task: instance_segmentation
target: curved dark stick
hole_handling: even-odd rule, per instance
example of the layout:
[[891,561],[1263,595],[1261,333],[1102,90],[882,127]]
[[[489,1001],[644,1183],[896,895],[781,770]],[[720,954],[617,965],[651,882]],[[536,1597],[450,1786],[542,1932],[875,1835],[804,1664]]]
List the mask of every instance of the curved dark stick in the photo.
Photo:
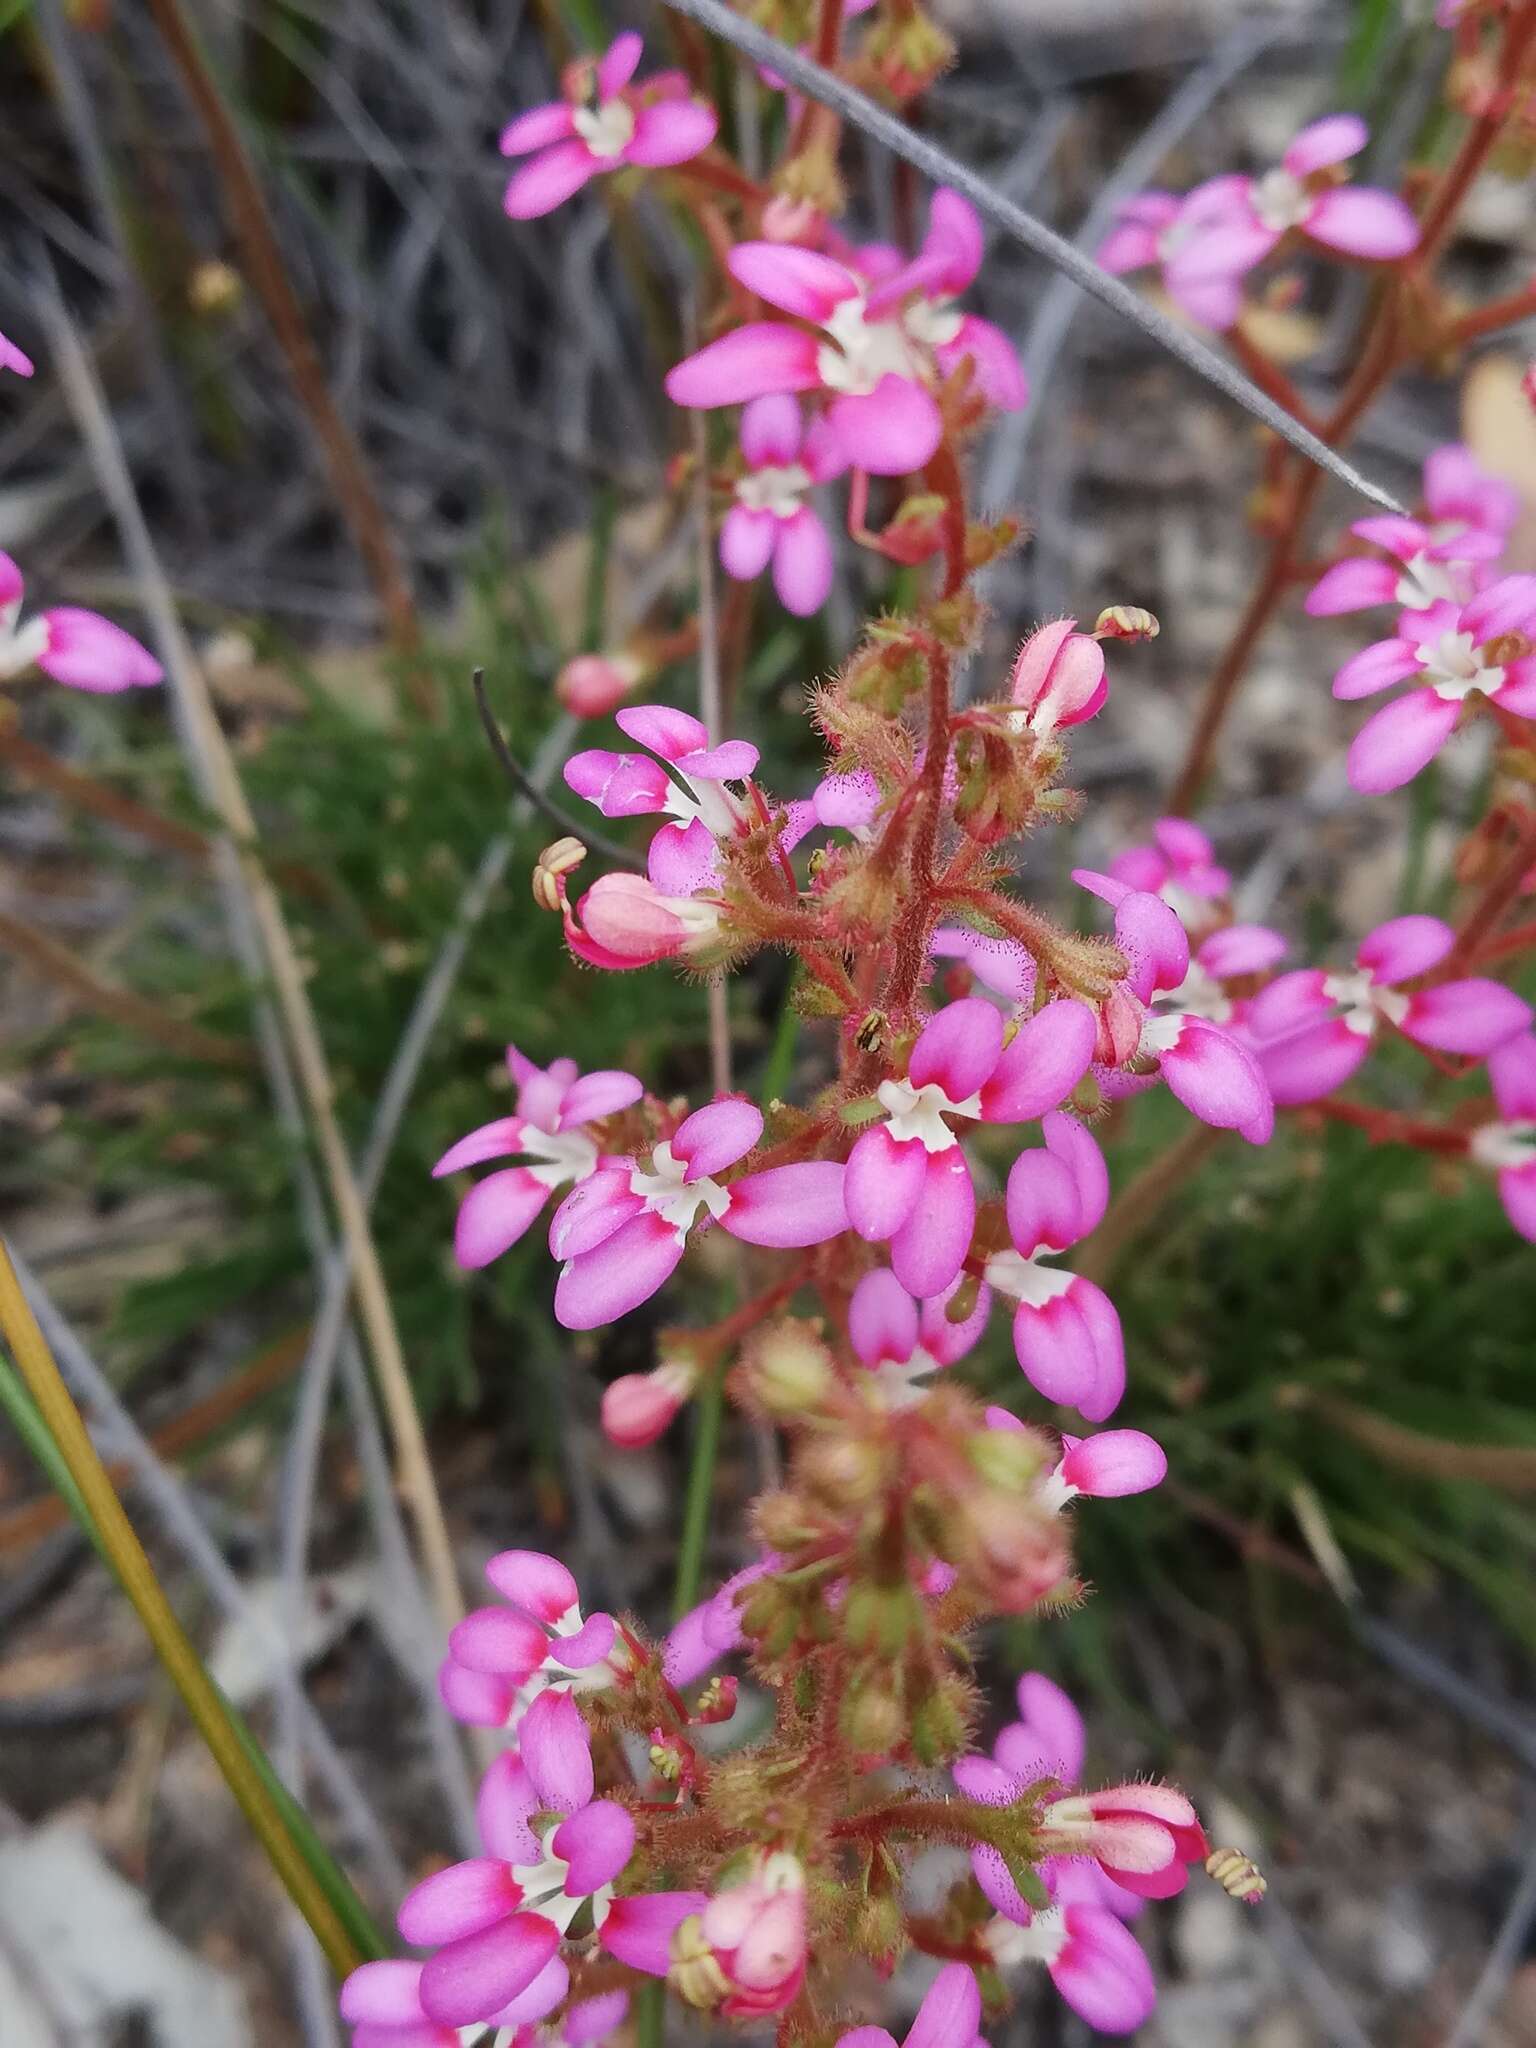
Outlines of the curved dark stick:
[[518,793],[560,831],[610,863],[633,872],[645,872],[645,863],[628,849],[577,822],[541,790],[514,755],[487,701],[483,668],[474,669],[472,684],[480,721],[497,762]]

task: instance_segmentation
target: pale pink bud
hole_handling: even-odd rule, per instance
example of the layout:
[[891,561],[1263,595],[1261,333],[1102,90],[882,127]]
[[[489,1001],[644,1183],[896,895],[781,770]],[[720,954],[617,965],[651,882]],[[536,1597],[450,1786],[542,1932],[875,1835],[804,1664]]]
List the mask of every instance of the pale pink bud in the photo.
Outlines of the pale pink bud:
[[665,897],[645,877],[629,872],[612,872],[601,877],[581,900],[577,911],[587,944],[579,944],[580,934],[567,922],[568,938],[574,950],[595,965],[616,968],[639,967],[697,949],[715,937],[720,925],[720,906],[706,899]]
[[630,696],[643,678],[643,666],[634,657],[620,653],[586,653],[575,657],[564,665],[556,679],[555,692],[560,705],[582,719],[607,716]]
[[761,218],[761,231],[763,239],[774,242],[800,245],[814,249],[820,247],[825,237],[826,221],[824,214],[808,199],[795,200],[782,195],[775,195],[765,205]]
[[1009,690],[1018,721],[1041,736],[1094,717],[1107,698],[1107,680],[1103,650],[1095,640],[1077,631],[1074,619],[1062,619],[1043,626],[1026,640],[1015,662]]
[[697,1374],[690,1365],[672,1361],[644,1374],[626,1374],[606,1387],[601,1402],[601,1424],[609,1441],[622,1448],[640,1448],[655,1442],[666,1430],[694,1389]]

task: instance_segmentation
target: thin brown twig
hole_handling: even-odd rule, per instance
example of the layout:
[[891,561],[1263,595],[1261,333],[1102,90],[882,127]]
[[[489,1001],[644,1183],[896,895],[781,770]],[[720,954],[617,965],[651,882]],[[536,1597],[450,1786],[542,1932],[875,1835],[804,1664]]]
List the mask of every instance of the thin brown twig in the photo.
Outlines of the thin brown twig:
[[[273,221],[245,143],[178,0],[149,0],[151,13],[207,133],[211,155],[245,267],[278,340],[295,389],[325,453],[340,506],[379,599],[392,643],[403,655],[415,655],[420,643],[419,625],[407,575],[363,453],[332,398],[321,359],[284,264]],[[407,682],[416,708],[430,715],[435,695],[426,668],[412,660]]]
[[70,805],[133,834],[169,852],[201,859],[208,853],[206,836],[118,791],[95,776],[70,767],[18,731],[11,708],[0,706],[0,757],[25,779]]
[[15,914],[0,908],[0,942],[81,1003],[175,1055],[225,1067],[246,1068],[254,1063],[250,1045],[178,1018],[164,1006],[98,975],[78,954]]

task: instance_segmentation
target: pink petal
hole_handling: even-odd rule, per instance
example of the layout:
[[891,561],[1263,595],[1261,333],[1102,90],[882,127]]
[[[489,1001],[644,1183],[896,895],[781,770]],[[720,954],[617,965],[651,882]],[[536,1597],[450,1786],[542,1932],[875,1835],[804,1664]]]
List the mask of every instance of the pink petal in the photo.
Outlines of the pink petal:
[[596,1800],[563,1821],[550,1840],[553,1853],[567,1861],[570,1867],[563,1889],[569,1897],[587,1897],[618,1877],[628,1862],[634,1846],[635,1825],[627,1810],[611,1800]]
[[1030,385],[1014,344],[998,326],[977,316],[967,315],[953,340],[935,348],[935,358],[943,374],[949,377],[967,356],[972,362],[975,386],[991,405],[1003,411],[1020,411],[1028,401]]
[[885,2029],[874,2025],[866,2025],[839,2033],[835,2048],[898,2048],[895,2038]]
[[680,761],[685,755],[701,753],[709,746],[708,730],[698,718],[675,707],[659,704],[626,705],[615,713],[615,721],[626,736],[670,761]]
[[1536,1119],[1536,1036],[1526,1035],[1498,1047],[1488,1058],[1487,1071],[1494,1098],[1502,1118],[1507,1121]]
[[615,1991],[578,2002],[569,2009],[564,2020],[562,2031],[567,2048],[589,2048],[623,2023],[629,2009],[629,1995],[623,1991]]
[[1347,753],[1347,777],[1353,789],[1365,794],[1378,794],[1397,789],[1414,778],[1442,748],[1457,723],[1462,708],[1459,703],[1442,700],[1432,689],[1421,689],[1410,692],[1374,714],[1356,736]]
[[718,888],[721,882],[720,846],[702,820],[695,818],[685,825],[672,821],[656,830],[647,852],[646,873],[651,885],[664,897],[683,898]]
[[905,2048],[974,2048],[981,2016],[980,1996],[972,1971],[963,1964],[952,1963],[941,1969],[928,1990],[906,2037]]
[[1280,1106],[1292,1106],[1318,1099],[1333,1092],[1354,1074],[1367,1056],[1372,1039],[1349,1028],[1341,1018],[1329,1018],[1260,1044],[1257,1052],[1273,1101]]
[[419,1995],[421,1963],[403,1959],[386,1959],[366,1963],[350,1972],[342,1987],[339,2003],[340,2014],[352,2025],[405,2026],[422,2017]]
[[[500,2029],[531,2025],[551,2013],[565,1998],[569,1990],[569,1971],[558,1953],[544,1967],[536,1978],[517,1996],[491,2016],[490,2024]],[[460,2048],[456,2040],[452,2048]]]
[[854,1291],[848,1310],[848,1334],[854,1350],[864,1365],[872,1369],[887,1361],[905,1363],[911,1356],[918,1342],[918,1306],[888,1269],[878,1269],[864,1274]]
[[924,468],[936,451],[942,438],[942,421],[934,398],[922,387],[893,373],[885,374],[871,394],[860,396],[840,394],[833,398],[826,417],[850,464],[872,474],[904,476]]
[[1010,1237],[1016,1247],[1026,1258],[1043,1249],[1056,1254],[1077,1241],[1084,1234],[1079,1191],[1068,1164],[1048,1150],[1035,1149],[1022,1152],[1011,1167],[1007,1185],[1006,1206]]
[[504,1920],[516,1911],[522,1897],[507,1864],[499,1859],[483,1858],[464,1861],[440,1870],[412,1889],[401,1903],[396,1924],[403,1940],[414,1946],[436,1946],[478,1933]]
[[1371,644],[1345,662],[1336,673],[1332,687],[1333,696],[1343,701],[1351,701],[1375,694],[1416,673],[1420,666],[1415,646],[1405,639],[1395,638]]
[[1146,1491],[1160,1484],[1167,1471],[1166,1455],[1151,1437],[1135,1429],[1110,1430],[1075,1441],[1058,1467],[1062,1478],[1085,1495],[1102,1498],[1122,1497]]
[[558,1559],[535,1551],[514,1549],[494,1554],[485,1567],[485,1578],[502,1597],[524,1612],[551,1626],[571,1609],[579,1605],[579,1590],[572,1574]]
[[1497,1177],[1499,1195],[1509,1221],[1518,1234],[1529,1241],[1536,1242],[1536,1164],[1502,1170]]
[[1074,1278],[1066,1300],[1075,1308],[1089,1336],[1095,1363],[1095,1376],[1091,1389],[1079,1396],[1077,1407],[1085,1419],[1096,1423],[1106,1420],[1123,1398],[1126,1376],[1123,1336],[1118,1314],[1108,1296],[1096,1285],[1082,1278]]
[[506,188],[503,201],[504,211],[514,219],[536,219],[554,210],[602,170],[610,167],[594,155],[583,140],[573,139],[553,146],[532,157],[512,178]]
[[460,1140],[446,1152],[432,1169],[434,1179],[493,1158],[509,1156],[520,1150],[524,1121],[520,1116],[499,1118],[480,1127]]
[[663,1655],[663,1674],[671,1685],[680,1688],[690,1685],[718,1662],[725,1653],[710,1640],[705,1626],[712,1602],[706,1601],[691,1609],[673,1627],[666,1640]]
[[1536,575],[1521,574],[1502,578],[1474,597],[1463,609],[1459,622],[1479,642],[1511,633],[1528,632],[1536,627]]
[[850,1225],[869,1243],[890,1239],[910,1216],[923,1194],[927,1155],[918,1139],[896,1141],[883,1123],[861,1133],[847,1160],[843,1194]]
[[1187,1016],[1177,1043],[1160,1055],[1160,1069],[1173,1094],[1195,1115],[1212,1127],[1236,1129],[1251,1142],[1266,1142],[1273,1124],[1270,1090],[1258,1061],[1234,1036],[1206,1020]]
[[802,424],[800,407],[788,394],[773,394],[753,400],[743,411],[739,428],[740,447],[746,462],[753,468],[788,465],[794,461],[800,447]]
[[700,1108],[683,1121],[669,1141],[673,1156],[684,1164],[688,1181],[712,1176],[744,1157],[759,1141],[763,1128],[763,1115],[753,1104],[734,1098],[721,1098]]
[[1314,203],[1304,223],[1304,232],[1312,239],[1354,255],[1377,261],[1392,261],[1407,255],[1418,245],[1419,225],[1412,211],[1395,195],[1370,188],[1345,186],[1323,193]]
[[523,155],[568,140],[574,136],[573,111],[569,103],[563,100],[537,106],[516,117],[502,132],[499,144],[500,153],[506,156]]
[[1432,534],[1419,520],[1395,514],[1379,514],[1351,522],[1350,532],[1390,551],[1402,563],[1432,545]]
[[[1189,940],[1177,915],[1161,897],[1139,890],[1126,896],[1117,907],[1114,924],[1116,943],[1129,959],[1131,970],[1126,983],[1131,992],[1145,1002],[1155,990],[1179,988],[1188,974]],[[1082,879],[1079,870],[1073,878]]]
[[485,2020],[526,1989],[541,1972],[559,1947],[559,1934],[551,1922],[536,1913],[518,1913],[496,1925],[442,1948],[422,1968],[420,2000],[431,2017],[451,2026]]
[[639,34],[629,30],[617,36],[596,65],[596,80],[600,99],[605,101],[616,97],[630,81],[638,66],[643,50],[643,41]]
[[1037,1308],[1021,1301],[1015,1313],[1013,1334],[1016,1358],[1029,1383],[1047,1400],[1087,1411],[1083,1404],[1094,1404],[1101,1380],[1101,1367],[1092,1332],[1073,1296],[1077,1288],[1091,1283],[1075,1282],[1072,1290]]
[[934,193],[930,204],[928,228],[924,240],[924,253],[941,255],[946,266],[942,279],[943,290],[948,295],[956,295],[967,289],[979,272],[984,252],[984,239],[980,219],[975,210],[962,195],[948,187],[940,187]]
[[1473,978],[1448,983],[1414,994],[1400,1029],[1415,1042],[1445,1053],[1482,1057],[1530,1028],[1532,1009],[1511,990],[1493,980]]
[[1328,977],[1321,968],[1295,971],[1277,978],[1252,999],[1247,1009],[1247,1024],[1255,1040],[1267,1041],[1284,1036],[1302,1026],[1331,1016],[1333,1005],[1324,985]]
[[1189,239],[1165,265],[1165,278],[1169,289],[1178,299],[1191,292],[1199,294],[1203,288],[1229,289],[1269,255],[1280,239],[1279,232],[1249,220],[1233,220],[1207,226]]
[[1376,981],[1394,985],[1427,973],[1445,958],[1455,945],[1455,931],[1441,919],[1419,914],[1412,914],[1387,921],[1368,934],[1356,951],[1356,964],[1370,971]]
[[730,1185],[731,1204],[722,1220],[722,1229],[743,1242],[780,1249],[799,1248],[828,1241],[850,1227],[845,1204],[845,1168],[839,1162],[815,1161],[786,1165],[746,1176]]
[[1086,1236],[1101,1221],[1107,1207],[1109,1194],[1109,1176],[1102,1152],[1088,1129],[1074,1117],[1055,1111],[1043,1118],[1042,1129],[1051,1156],[1067,1167],[1077,1193],[1078,1207],[1076,1227],[1078,1237]]
[[607,1659],[617,1638],[617,1625],[609,1614],[599,1612],[589,1616],[580,1629],[559,1639],[552,1647],[552,1655],[569,1670],[583,1670]]
[[34,365],[31,359],[14,343],[0,333],[0,369],[7,370],[27,379],[34,374]]
[[1282,156],[1283,167],[1296,178],[1304,178],[1321,169],[1347,160],[1364,149],[1369,139],[1369,129],[1359,117],[1351,114],[1337,114],[1320,119],[1303,129],[1293,140]]
[[1011,1002],[1025,1006],[1033,1001],[1036,976],[1035,963],[1026,948],[1014,941],[991,937],[965,927],[938,929],[929,947],[932,957],[961,959],[981,983]]
[[602,1166],[576,1185],[556,1209],[549,1229],[549,1248],[552,1256],[561,1261],[595,1249],[643,1210],[643,1199],[632,1192],[630,1167],[626,1163]]
[[1022,1723],[1039,1745],[1041,1756],[1049,1759],[1048,1767],[1036,1773],[1056,1776],[1066,1787],[1076,1783],[1081,1774],[1085,1745],[1085,1732],[1082,1718],[1069,1694],[1042,1673],[1023,1673],[1016,1686],[1016,1698]]
[[710,1900],[706,1892],[648,1892],[615,1899],[599,1933],[600,1944],[621,1962],[650,1976],[665,1977],[670,1966],[671,1935],[684,1920],[703,1913]]
[[158,662],[135,638],[110,621],[91,612],[72,607],[60,607],[41,614],[48,627],[48,644],[36,663],[43,672],[64,685],[97,694],[116,693],[129,688],[160,683],[164,674]]
[[755,322],[729,332],[675,366],[664,379],[667,395],[680,406],[707,408],[741,403],[765,394],[811,390],[820,386],[816,337],[800,329],[773,322]]
[[1053,1981],[1066,2002],[1089,2025],[1107,2034],[1130,2034],[1149,2017],[1156,2003],[1156,1988],[1150,1967],[1137,1941],[1113,1914],[1090,1907],[1073,1905],[1067,1908],[1068,1940],[1049,1969]]
[[518,1731],[518,1750],[543,1809],[570,1815],[586,1805],[593,1797],[594,1780],[589,1731],[571,1694],[550,1689],[538,1695],[524,1715]]
[[1120,275],[1158,262],[1160,230],[1136,221],[1124,220],[1109,232],[1096,251],[1095,259],[1101,268],[1114,275]]
[[476,1270],[492,1262],[525,1234],[548,1200],[550,1190],[524,1167],[513,1167],[493,1173],[472,1188],[459,1208],[455,1226],[454,1247],[456,1261],[465,1270]]
[[917,1203],[891,1240],[891,1266],[901,1284],[920,1298],[940,1294],[957,1278],[969,1249],[975,1221],[975,1196],[968,1163],[959,1145],[935,1154],[926,1154],[923,1185]]
[[468,1670],[501,1677],[518,1686],[544,1663],[549,1644],[543,1630],[529,1617],[510,1608],[498,1606],[476,1609],[455,1625],[449,1636],[450,1655]]
[[506,1726],[515,1700],[516,1689],[503,1678],[469,1670],[450,1655],[441,1662],[438,1674],[438,1691],[445,1707],[454,1718],[468,1725],[497,1728]]
[[1289,949],[1282,934],[1262,926],[1235,923],[1216,932],[1203,942],[1196,954],[1198,965],[1218,980],[1265,971],[1277,963]]
[[476,1800],[476,1819],[481,1841],[488,1852],[510,1864],[537,1862],[542,1851],[530,1824],[532,1815],[540,1809],[541,1799],[517,1750],[505,1750],[496,1755],[483,1777]]
[[939,1365],[948,1366],[969,1352],[984,1332],[991,1311],[992,1291],[983,1284],[977,1291],[975,1303],[969,1314],[959,1322],[950,1321],[947,1312],[948,1304],[961,1283],[957,1281],[939,1295],[925,1299],[920,1303],[918,1334],[921,1345]]
[[730,253],[729,268],[733,276],[750,291],[779,310],[823,326],[839,304],[860,294],[859,282],[845,266],[829,257],[797,245],[758,241],[738,244]]
[[811,617],[823,606],[830,591],[834,572],[834,559],[830,539],[817,513],[808,506],[803,506],[786,521],[778,522],[773,551],[775,589],[786,610],[798,617]]
[[745,779],[754,771],[759,761],[759,750],[746,741],[728,740],[718,745],[678,758],[678,765],[692,779],[723,781]]
[[[971,1849],[972,1873],[983,1895],[996,1911],[1018,1924],[1027,1926],[1033,1911],[1024,1900],[1002,1854],[990,1845],[980,1844]],[[958,1765],[955,1773],[958,1783],[960,1775]]]
[[643,1083],[636,1077],[621,1070],[596,1070],[572,1082],[561,1099],[557,1129],[563,1132],[617,1113],[639,1101],[644,1093]]
[[1073,998],[1055,999],[1023,1023],[1012,1040],[1003,1048],[989,1079],[981,1089],[981,1113],[986,1122],[1027,1122],[1052,1110],[1069,1095],[1086,1073],[1094,1055],[1097,1026],[1092,1009]]
[[677,165],[698,156],[714,139],[719,123],[712,108],[693,98],[657,100],[640,108],[636,114],[634,131],[622,152],[624,162],[638,166],[663,167]]
[[813,798],[813,814],[816,822],[828,827],[858,831],[870,825],[880,810],[883,799],[879,784],[871,773],[861,770],[846,774],[827,775],[816,787]]
[[581,1330],[600,1327],[635,1309],[662,1287],[681,1261],[685,1245],[678,1232],[651,1211],[638,1215],[593,1250],[576,1255],[562,1270],[555,1292],[555,1316],[564,1328]]
[[807,428],[799,455],[800,462],[816,483],[829,481],[841,475],[848,466],[847,456],[824,415],[817,415]]
[[1396,564],[1360,557],[1343,560],[1330,567],[1308,593],[1304,608],[1313,617],[1341,615],[1374,606],[1394,602],[1400,571]]
[[952,1003],[924,1022],[910,1056],[908,1074],[914,1088],[936,1083],[953,1102],[959,1103],[980,1089],[999,1061],[1004,1026],[1002,1017],[995,1005],[983,998],[972,997]]

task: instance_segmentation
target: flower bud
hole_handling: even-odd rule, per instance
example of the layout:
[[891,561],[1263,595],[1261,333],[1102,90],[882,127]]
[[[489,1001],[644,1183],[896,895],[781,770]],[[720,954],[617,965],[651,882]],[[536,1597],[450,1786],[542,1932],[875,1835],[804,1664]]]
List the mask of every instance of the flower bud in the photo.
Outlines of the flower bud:
[[876,1444],[852,1438],[817,1441],[808,1446],[798,1461],[797,1476],[809,1491],[836,1511],[863,1508],[878,1494],[884,1475],[884,1460]]
[[1103,651],[1096,640],[1077,631],[1075,619],[1061,619],[1041,627],[1025,641],[1015,661],[1010,682],[1010,698],[1017,708],[1011,716],[1016,730],[1028,730],[1040,738],[1094,717],[1105,703],[1108,688]]
[[608,715],[628,698],[644,678],[644,666],[631,655],[620,653],[586,653],[575,657],[564,665],[556,679],[555,694],[562,707],[580,718],[596,718]]
[[740,1386],[747,1400],[770,1418],[787,1420],[804,1416],[818,1408],[834,1382],[831,1355],[810,1322],[787,1316],[759,1331],[750,1344],[739,1371]]
[[915,1632],[922,1628],[923,1615],[920,1601],[910,1584],[904,1581],[894,1585],[879,1585],[867,1582],[854,1585],[847,1595],[842,1615],[844,1637],[855,1649],[880,1652],[892,1658],[905,1649]]
[[761,217],[761,234],[765,240],[785,244],[794,244],[819,250],[825,238],[827,226],[825,215],[808,199],[776,194],[764,206]]
[[695,1389],[697,1369],[682,1361],[667,1362],[647,1373],[623,1375],[604,1390],[601,1405],[601,1423],[608,1440],[620,1448],[638,1449],[657,1441]]
[[876,1666],[867,1683],[856,1677],[846,1693],[840,1716],[840,1730],[850,1748],[861,1758],[884,1758],[890,1755],[906,1733],[906,1714],[900,1698],[889,1687],[886,1665]]
[[1101,639],[1111,638],[1129,641],[1148,640],[1159,637],[1160,623],[1156,615],[1141,607],[1117,605],[1102,609],[1095,624],[1094,637]]
[[1129,989],[1119,986],[1109,992],[1099,1007],[1098,1028],[1095,1057],[1102,1065],[1118,1068],[1134,1056],[1140,1045],[1145,1019],[1143,1007]]
[[970,1462],[987,1485],[1009,1492],[1026,1491],[1049,1461],[1043,1445],[1032,1433],[1005,1428],[988,1428],[973,1435],[966,1446]]
[[912,1716],[910,1736],[913,1751],[920,1763],[930,1767],[949,1762],[965,1748],[968,1731],[964,1700],[954,1687],[941,1682],[917,1704]]

